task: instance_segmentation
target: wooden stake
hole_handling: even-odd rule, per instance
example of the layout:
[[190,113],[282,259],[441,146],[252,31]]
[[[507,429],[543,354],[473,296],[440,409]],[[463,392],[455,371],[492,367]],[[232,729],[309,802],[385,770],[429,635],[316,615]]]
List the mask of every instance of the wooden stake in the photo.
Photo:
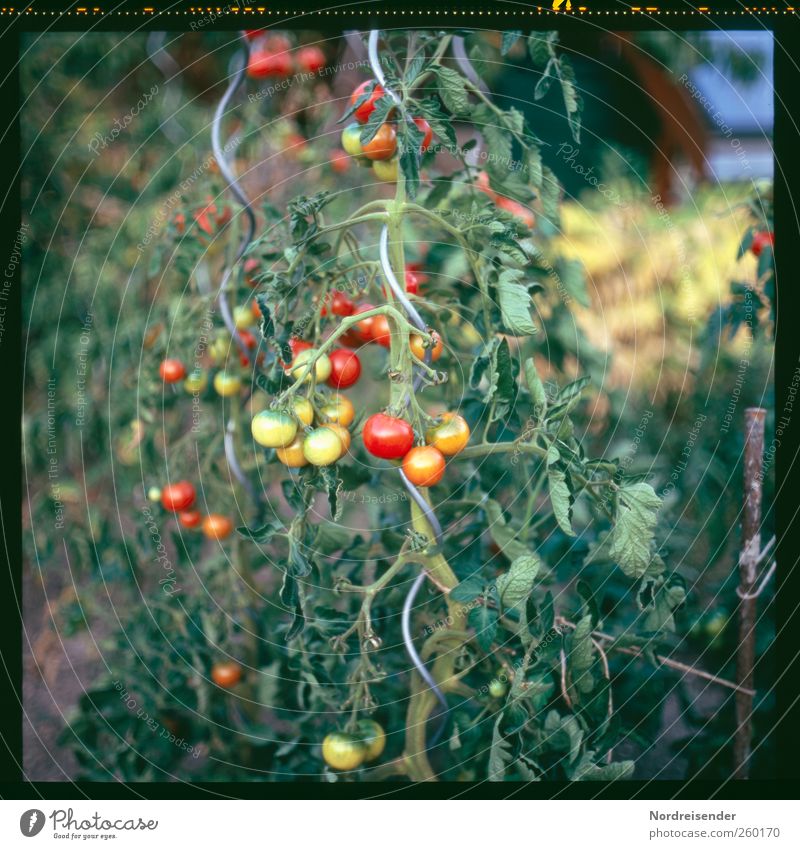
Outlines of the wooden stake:
[[739,639],[737,648],[736,671],[737,683],[743,690],[738,690],[735,697],[736,729],[734,744],[734,779],[748,779],[750,767],[753,694],[744,691],[753,691],[753,672],[755,652],[756,597],[749,597],[754,591],[761,546],[760,538],[764,436],[766,410],[762,408],[747,408],[745,412],[744,495],[742,546],[739,559],[739,593],[741,597],[739,604]]

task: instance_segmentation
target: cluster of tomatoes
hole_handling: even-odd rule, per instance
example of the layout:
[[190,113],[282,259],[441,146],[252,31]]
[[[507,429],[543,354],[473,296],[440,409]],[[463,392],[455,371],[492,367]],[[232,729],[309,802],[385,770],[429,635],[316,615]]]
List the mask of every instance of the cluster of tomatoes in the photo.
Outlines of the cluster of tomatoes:
[[230,536],[234,529],[233,522],[226,516],[216,513],[211,513],[205,516],[195,507],[196,499],[196,489],[189,481],[183,480],[168,485],[162,488],[152,487],[148,492],[148,498],[152,501],[159,501],[164,509],[175,514],[179,523],[186,529],[193,529],[200,528],[207,539],[222,540]]
[[327,765],[333,769],[340,771],[347,771],[355,769],[363,764],[378,759],[383,752],[386,742],[386,734],[379,722],[369,719],[358,721],[354,734],[342,731],[332,732],[325,737],[322,744],[322,752],[323,758]]
[[327,66],[324,52],[317,46],[304,46],[292,52],[290,41],[285,36],[275,33],[271,34],[264,30],[246,30],[245,35],[252,44],[247,70],[248,76],[255,79],[284,79],[296,72],[317,73]]
[[[385,182],[396,182],[398,174],[397,135],[395,124],[390,120],[381,125],[371,140],[363,145],[361,141],[362,125],[366,124],[376,107],[376,102],[385,95],[385,91],[381,85],[372,81],[367,81],[358,86],[353,92],[350,99],[351,106],[355,106],[361,98],[365,98],[352,114],[356,121],[348,125],[344,130],[341,137],[342,148],[348,154],[364,165],[371,166],[376,177]],[[425,152],[431,146],[433,134],[432,129],[427,121],[419,116],[412,119],[423,135],[420,151]]]

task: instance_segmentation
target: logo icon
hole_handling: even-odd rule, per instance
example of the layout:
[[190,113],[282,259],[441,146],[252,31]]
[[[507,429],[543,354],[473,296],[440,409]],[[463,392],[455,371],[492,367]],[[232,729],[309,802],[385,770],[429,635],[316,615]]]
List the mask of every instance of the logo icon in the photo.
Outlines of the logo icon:
[[23,835],[30,837],[38,835],[45,825],[45,815],[40,809],[30,809],[22,814],[20,818],[20,829]]

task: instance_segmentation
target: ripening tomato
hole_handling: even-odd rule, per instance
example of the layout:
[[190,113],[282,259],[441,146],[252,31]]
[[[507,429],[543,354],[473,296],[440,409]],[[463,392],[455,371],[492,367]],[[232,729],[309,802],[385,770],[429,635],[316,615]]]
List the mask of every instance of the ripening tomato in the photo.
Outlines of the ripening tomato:
[[290,468],[300,468],[306,466],[308,463],[303,451],[304,434],[298,434],[290,444],[276,449],[276,456],[280,462]]
[[147,491],[147,497],[149,501],[154,502],[159,502],[161,499],[162,492],[160,488],[155,486],[151,486]]
[[237,376],[224,371],[219,371],[214,377],[213,384],[216,391],[221,397],[230,397],[238,394],[242,387],[241,379]]
[[372,341],[384,347],[389,348],[391,344],[392,336],[392,327],[386,315],[376,315],[373,320],[371,332]]
[[362,151],[364,156],[371,160],[388,160],[393,156],[397,148],[396,129],[391,125],[385,122],[379,128],[374,137],[368,142],[362,145]]
[[347,428],[337,423],[329,423],[322,425],[322,428],[326,428],[332,430],[338,437],[342,445],[342,449],[340,457],[348,452],[351,444],[351,434]]
[[240,665],[234,661],[225,661],[214,664],[211,671],[211,678],[217,685],[223,688],[231,688],[241,679],[242,673],[242,669]]
[[520,203],[510,198],[500,196],[496,198],[496,206],[500,209],[505,210],[524,223],[529,229],[533,229],[535,224],[535,217],[532,211]]
[[413,447],[414,435],[411,425],[405,420],[387,415],[382,412],[371,416],[366,420],[362,433],[364,444],[367,451],[375,456],[385,459],[398,459],[404,456]]
[[340,348],[332,351],[329,357],[331,365],[331,373],[326,383],[330,386],[337,389],[349,388],[358,381],[362,370],[359,357],[352,351]]
[[412,484],[419,487],[427,487],[432,486],[439,482],[444,474],[446,462],[441,452],[435,447],[429,445],[414,447],[403,458],[402,468],[405,475]]
[[413,118],[413,122],[416,126],[424,135],[420,148],[423,153],[429,148],[432,142],[433,132],[429,123],[424,118],[418,117]]
[[766,247],[774,247],[774,233],[767,231],[759,231],[754,233],[750,249],[754,256],[759,257]]
[[332,732],[325,737],[322,744],[322,755],[326,764],[333,769],[341,771],[347,771],[355,769],[365,761],[366,749],[363,743],[352,735],[341,732]]
[[353,303],[346,294],[338,290],[331,292],[326,300],[327,306],[323,307],[322,314],[323,316],[327,314],[327,308],[330,307],[331,314],[343,317],[351,315],[355,307]]
[[175,383],[183,379],[186,375],[186,371],[182,362],[178,359],[173,358],[169,358],[162,361],[159,368],[159,373],[162,379],[166,383]]
[[184,381],[184,388],[188,393],[193,394],[201,393],[206,389],[208,382],[208,378],[206,372],[198,369],[191,372]]
[[315,73],[326,67],[326,60],[324,52],[318,46],[307,46],[298,50],[295,55],[296,64],[300,69],[309,73]]
[[[291,376],[296,380],[302,378],[304,382],[311,382],[313,372],[317,383],[321,383],[327,380],[331,373],[331,363],[329,358],[326,354],[318,355],[317,350],[313,348],[302,351],[295,357],[290,370]],[[313,362],[313,369],[309,364]]]
[[293,411],[297,418],[305,425],[309,425],[312,423],[314,415],[314,410],[312,404],[306,397],[295,396],[292,403]]
[[468,443],[470,435],[470,428],[463,416],[450,412],[442,415],[442,423],[431,428],[426,433],[426,442],[436,448],[445,456],[454,456],[462,451]]
[[187,481],[180,481],[163,488],[161,494],[161,503],[165,510],[175,512],[179,512],[187,510],[194,504],[196,497],[195,489],[191,483]]
[[361,741],[365,748],[365,761],[369,762],[378,758],[384,752],[386,741],[386,735],[384,730],[380,724],[371,718],[358,721],[356,735]]
[[188,529],[192,529],[198,527],[202,521],[202,515],[199,510],[187,510],[178,513],[178,520],[182,526]]
[[410,294],[418,294],[420,282],[424,280],[425,276],[411,269],[407,268],[405,272],[405,282],[406,292]]
[[[424,362],[425,353],[426,349],[423,337],[416,334],[412,334],[409,340],[409,344],[412,354],[420,360]],[[436,331],[432,331],[433,344],[431,348],[431,362],[435,362],[440,358],[443,351],[443,343],[440,336]]]
[[251,312],[254,320],[260,320],[262,316],[261,310],[257,300],[254,298],[251,302]]
[[248,76],[258,79],[269,78],[285,78],[290,76],[292,72],[292,61],[289,52],[275,52],[264,48],[252,52],[249,59],[247,71]]
[[257,273],[259,270],[259,261],[255,257],[251,257],[244,261],[243,270],[245,280],[250,287],[255,287],[258,282],[256,278]]
[[385,93],[383,87],[373,81],[366,81],[357,87],[353,92],[350,99],[351,105],[355,105],[359,98],[366,93],[369,88],[374,85],[365,101],[355,110],[353,114],[357,121],[362,124],[366,123],[372,113],[375,109],[375,104]]
[[361,156],[363,151],[360,139],[361,131],[361,126],[357,123],[351,123],[342,131],[341,140],[342,148],[350,155],[356,157]]
[[338,174],[344,174],[350,169],[350,162],[348,154],[343,150],[333,150],[330,155],[330,160],[331,168]]
[[242,305],[235,307],[233,311],[233,322],[236,329],[241,330],[248,328],[253,322],[252,309]]
[[336,423],[348,427],[353,421],[355,417],[355,409],[349,398],[345,395],[337,394],[333,400],[321,407],[320,413],[324,420]]
[[206,516],[203,522],[202,529],[205,536],[210,539],[222,540],[230,536],[233,531],[233,522],[227,517],[223,515],[213,513]]
[[343,442],[335,431],[326,427],[320,427],[313,430],[305,436],[303,443],[303,453],[308,462],[316,466],[328,466],[337,461],[344,452]]
[[[374,315],[356,323],[353,328],[354,334],[363,342],[368,342],[372,340],[372,329],[375,317]],[[362,304],[354,309],[352,314],[357,315],[363,312],[375,309],[375,306],[371,304]]]
[[399,171],[398,159],[396,157],[388,160],[376,160],[372,162],[372,169],[377,179],[386,182],[397,182]]
[[251,432],[254,439],[259,445],[269,448],[287,447],[294,439],[298,430],[297,422],[286,412],[271,410],[264,410],[257,414],[251,422]]

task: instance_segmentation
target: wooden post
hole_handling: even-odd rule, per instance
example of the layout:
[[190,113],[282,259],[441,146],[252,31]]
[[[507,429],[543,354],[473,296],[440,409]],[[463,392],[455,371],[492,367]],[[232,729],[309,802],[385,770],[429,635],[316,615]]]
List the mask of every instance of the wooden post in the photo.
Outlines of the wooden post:
[[[755,588],[761,543],[760,527],[761,521],[762,477],[765,420],[766,410],[762,408],[746,408],[745,414],[744,483],[744,499],[741,552],[739,558],[739,593],[741,597],[739,604],[739,639],[737,648],[736,679],[738,685],[752,691],[755,646],[756,599],[749,597]],[[750,770],[751,734],[753,695],[739,690],[735,696],[736,730],[734,744],[734,779],[748,779]]]

